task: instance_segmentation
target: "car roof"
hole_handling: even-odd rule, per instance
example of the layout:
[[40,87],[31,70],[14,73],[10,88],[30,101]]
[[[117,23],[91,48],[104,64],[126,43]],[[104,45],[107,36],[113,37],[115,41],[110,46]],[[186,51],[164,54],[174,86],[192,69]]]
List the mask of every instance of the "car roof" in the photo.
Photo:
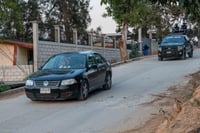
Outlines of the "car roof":
[[183,32],[173,32],[175,33],[171,33],[166,36],[186,36],[188,35]]
[[57,54],[56,55],[69,54],[82,54],[87,55],[92,54],[97,52],[91,51],[77,51],[75,52],[65,52]]

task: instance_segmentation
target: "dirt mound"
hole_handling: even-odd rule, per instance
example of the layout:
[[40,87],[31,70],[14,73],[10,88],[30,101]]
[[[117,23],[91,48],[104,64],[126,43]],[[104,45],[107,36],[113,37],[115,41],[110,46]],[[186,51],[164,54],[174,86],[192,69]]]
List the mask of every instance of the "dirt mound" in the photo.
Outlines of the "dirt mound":
[[155,108],[158,108],[158,113],[156,114],[152,114],[152,118],[148,120],[143,124],[138,126],[133,129],[123,132],[124,133],[142,133],[146,132],[151,133],[200,133],[200,72],[199,72],[192,74],[187,77],[188,80],[181,84],[176,86],[170,87],[167,92],[162,94],[156,95],[151,95],[155,97],[153,100],[148,103],[144,103],[143,106],[151,106]]

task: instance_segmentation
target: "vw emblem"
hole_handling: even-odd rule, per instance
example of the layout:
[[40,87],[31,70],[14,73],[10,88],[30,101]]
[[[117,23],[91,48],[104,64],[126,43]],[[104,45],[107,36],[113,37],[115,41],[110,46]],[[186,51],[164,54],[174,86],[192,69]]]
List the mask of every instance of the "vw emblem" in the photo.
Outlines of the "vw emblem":
[[48,81],[44,81],[43,84],[44,86],[48,86],[49,82],[48,84]]

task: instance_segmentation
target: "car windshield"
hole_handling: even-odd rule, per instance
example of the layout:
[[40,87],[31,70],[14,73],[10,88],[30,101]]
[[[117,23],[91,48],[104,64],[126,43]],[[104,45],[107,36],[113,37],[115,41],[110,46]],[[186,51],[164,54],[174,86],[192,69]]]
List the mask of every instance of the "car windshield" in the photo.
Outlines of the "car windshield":
[[184,43],[185,41],[185,40],[184,36],[168,36],[164,38],[161,44],[162,46],[167,45],[179,45]]
[[59,54],[61,55],[52,56],[54,57],[50,58],[42,68],[43,69],[81,69],[85,68],[86,64],[86,56],[82,54]]

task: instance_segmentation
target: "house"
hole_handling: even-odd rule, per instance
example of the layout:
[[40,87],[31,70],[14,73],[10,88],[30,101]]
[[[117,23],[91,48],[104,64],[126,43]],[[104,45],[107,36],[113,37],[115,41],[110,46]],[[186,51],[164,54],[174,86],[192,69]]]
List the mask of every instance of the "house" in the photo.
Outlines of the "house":
[[33,45],[31,43],[27,43],[15,41],[7,40],[1,40],[0,43],[0,66],[6,66],[23,65],[29,65],[33,63]]

